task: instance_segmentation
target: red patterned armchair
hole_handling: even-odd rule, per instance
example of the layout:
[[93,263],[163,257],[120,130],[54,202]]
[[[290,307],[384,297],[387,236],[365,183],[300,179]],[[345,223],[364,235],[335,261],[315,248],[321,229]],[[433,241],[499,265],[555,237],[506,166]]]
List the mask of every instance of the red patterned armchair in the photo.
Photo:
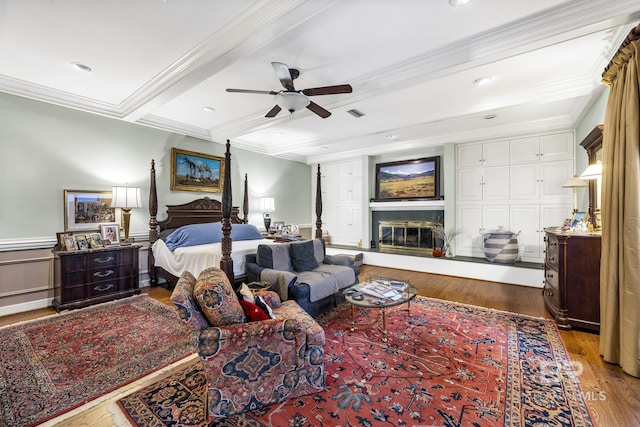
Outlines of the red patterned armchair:
[[294,301],[281,302],[277,294],[268,290],[258,293],[271,309],[266,309],[274,318],[256,321],[248,321],[248,316],[255,319],[255,313],[248,311],[246,302],[241,303],[232,288],[226,276],[220,269],[211,268],[202,272],[197,280],[188,272],[183,273],[172,294],[171,300],[189,331],[197,336],[197,351],[203,364],[208,384],[208,421],[214,421],[295,397],[323,391],[325,384],[325,377],[323,356],[325,337],[322,327]]

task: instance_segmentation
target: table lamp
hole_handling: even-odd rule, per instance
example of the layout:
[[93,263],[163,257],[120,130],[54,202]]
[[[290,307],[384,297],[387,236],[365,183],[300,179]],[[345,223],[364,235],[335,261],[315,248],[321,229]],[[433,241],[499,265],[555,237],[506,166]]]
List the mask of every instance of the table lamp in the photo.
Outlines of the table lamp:
[[264,197],[260,199],[260,209],[263,213],[264,224],[266,232],[269,233],[270,231],[271,220],[270,213],[275,211],[275,201],[273,197]]
[[574,175],[574,176],[568,179],[562,186],[564,188],[573,188],[573,200],[574,198],[573,207],[573,211],[574,215],[578,210],[577,205],[577,187],[588,187],[588,182]]
[[140,188],[135,187],[115,186],[112,189],[112,196],[111,207],[116,208],[121,208],[122,212],[122,224],[125,233],[124,244],[129,244],[129,227],[130,223],[131,209],[141,207]]

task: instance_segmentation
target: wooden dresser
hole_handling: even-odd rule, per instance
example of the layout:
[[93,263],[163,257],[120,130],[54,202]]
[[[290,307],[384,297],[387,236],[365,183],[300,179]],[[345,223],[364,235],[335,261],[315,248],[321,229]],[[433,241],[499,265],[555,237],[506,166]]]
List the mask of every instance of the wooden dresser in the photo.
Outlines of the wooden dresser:
[[545,233],[546,254],[545,259],[545,279],[543,292],[545,304],[548,310],[554,317],[559,328],[569,329],[573,326],[598,331],[600,324],[600,310],[599,299],[601,239],[599,234],[579,233],[568,233],[555,228],[546,228]]
[[65,309],[77,308],[118,298],[125,297],[140,293],[138,281],[139,275],[139,251],[141,245],[129,245],[115,246],[89,250],[68,252],[54,250],[54,292],[53,307],[58,311]]

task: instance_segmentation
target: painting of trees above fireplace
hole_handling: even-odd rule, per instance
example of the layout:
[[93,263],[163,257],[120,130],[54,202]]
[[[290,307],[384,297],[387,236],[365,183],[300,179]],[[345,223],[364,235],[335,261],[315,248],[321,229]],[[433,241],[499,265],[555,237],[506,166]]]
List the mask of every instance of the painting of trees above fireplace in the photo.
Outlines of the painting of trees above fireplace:
[[417,159],[376,164],[376,201],[430,200],[440,198],[440,156]]

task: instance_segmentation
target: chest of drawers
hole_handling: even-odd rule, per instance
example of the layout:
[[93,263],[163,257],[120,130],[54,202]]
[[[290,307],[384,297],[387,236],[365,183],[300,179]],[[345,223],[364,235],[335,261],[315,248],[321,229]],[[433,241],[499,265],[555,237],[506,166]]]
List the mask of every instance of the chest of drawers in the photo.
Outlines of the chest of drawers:
[[134,295],[140,292],[138,284],[139,272],[139,253],[140,245],[123,245],[83,251],[68,252],[60,251],[54,251],[54,292],[53,307],[58,311],[65,309],[77,308],[118,298]]
[[599,331],[600,313],[599,297],[600,287],[600,262],[601,240],[599,235],[593,234],[575,234],[559,232],[554,229],[545,229],[545,242],[546,246],[545,261],[545,279],[543,292],[545,304],[548,310],[553,316],[559,328],[568,329],[574,326]]

